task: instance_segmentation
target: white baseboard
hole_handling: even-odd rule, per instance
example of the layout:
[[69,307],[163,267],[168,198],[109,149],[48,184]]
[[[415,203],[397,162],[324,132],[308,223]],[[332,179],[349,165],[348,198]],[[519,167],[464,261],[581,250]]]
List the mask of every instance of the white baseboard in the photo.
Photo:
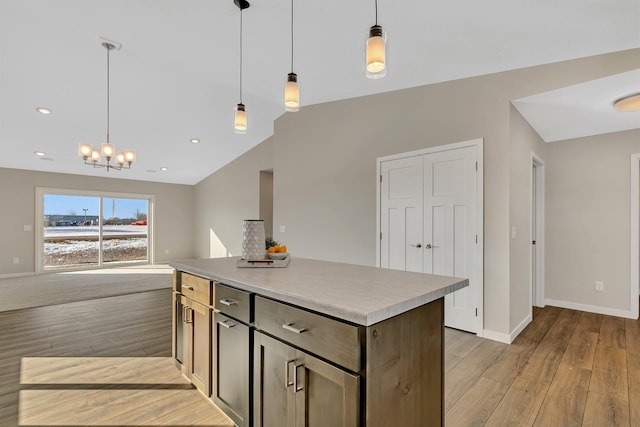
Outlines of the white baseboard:
[[483,329],[481,333],[482,335],[478,334],[478,336],[492,340],[508,344],[511,344],[511,338],[509,334],[502,333],[490,330],[484,329]]
[[510,342],[513,342],[515,339],[526,327],[528,325],[532,322],[532,314],[529,314],[511,333],[510,338]]
[[627,310],[623,310],[608,308],[606,307],[594,306],[565,301],[549,299],[545,299],[545,304],[548,305],[557,307],[570,309],[600,314],[626,318],[635,319],[631,311]]
[[37,274],[34,272],[28,272],[26,273],[22,273],[4,274],[0,274],[0,279],[8,278],[12,278],[30,276],[34,276]]

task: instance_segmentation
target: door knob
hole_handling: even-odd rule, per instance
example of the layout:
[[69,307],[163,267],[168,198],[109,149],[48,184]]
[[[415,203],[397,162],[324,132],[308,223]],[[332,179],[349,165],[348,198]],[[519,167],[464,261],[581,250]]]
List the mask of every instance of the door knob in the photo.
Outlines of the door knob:
[[417,245],[413,245],[411,244],[410,246],[418,248],[421,248],[422,246],[419,242]]
[[440,246],[432,246],[431,244],[427,244],[425,247],[425,249],[439,248],[438,247]]

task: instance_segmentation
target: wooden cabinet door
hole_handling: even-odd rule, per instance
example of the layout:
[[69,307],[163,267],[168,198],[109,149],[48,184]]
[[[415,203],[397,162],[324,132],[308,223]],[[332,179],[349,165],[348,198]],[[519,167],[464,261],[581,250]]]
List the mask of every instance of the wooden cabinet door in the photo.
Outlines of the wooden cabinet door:
[[182,347],[182,357],[179,361],[181,364],[180,368],[182,373],[189,378],[191,377],[192,366],[193,362],[192,350],[193,334],[192,312],[191,311],[190,300],[180,295],[178,304],[180,311],[180,318],[183,320],[177,326],[178,330],[177,335],[181,335],[181,344],[177,343],[176,347]]
[[293,388],[293,379],[296,362],[296,349],[259,332],[255,332],[254,337],[254,427],[295,427],[295,398]]
[[191,359],[190,379],[195,386],[207,396],[211,395],[211,315],[211,309],[194,301],[190,301],[190,318],[193,331],[193,339],[191,345],[192,350]]
[[250,427],[249,411],[251,402],[249,390],[250,379],[250,368],[251,340],[249,327],[220,313],[214,313],[212,324],[213,337],[212,346],[213,359],[212,368],[212,399],[234,422],[239,427]]
[[172,297],[173,307],[173,316],[172,321],[173,325],[172,338],[172,356],[178,363],[182,365],[184,360],[184,316],[183,318],[184,310],[179,294],[174,293]]
[[296,407],[296,427],[321,427],[325,426],[340,427],[358,427],[360,418],[359,405],[360,388],[359,377],[351,374],[299,350],[294,374]]

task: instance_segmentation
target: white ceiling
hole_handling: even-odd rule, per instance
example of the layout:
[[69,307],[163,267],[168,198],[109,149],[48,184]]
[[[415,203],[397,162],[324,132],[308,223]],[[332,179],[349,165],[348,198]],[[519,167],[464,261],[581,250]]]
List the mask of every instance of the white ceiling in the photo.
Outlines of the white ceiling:
[[[290,0],[255,0],[244,13],[244,100],[249,116],[249,132],[243,136],[233,133],[233,107],[239,102],[238,83],[239,11],[230,0],[113,0],[1,0],[0,5],[0,144],[7,155],[0,157],[0,166],[106,177],[106,171],[84,166],[76,153],[78,142],[104,143],[106,128],[105,50],[99,45],[99,36],[121,43],[123,49],[111,55],[111,141],[119,148],[137,149],[138,161],[130,171],[109,172],[109,177],[190,184],[197,182],[273,134],[273,121],[284,112],[281,103],[283,84],[290,69]],[[379,0],[379,22],[388,33],[388,76],[381,80],[365,79],[363,69],[363,45],[374,18],[373,1],[308,0],[295,2],[296,47],[295,68],[299,78],[303,106],[512,69],[640,47],[640,0],[535,0],[456,0],[441,2]],[[51,116],[39,115],[34,108],[44,106],[54,110]],[[40,160],[32,152],[42,150],[50,160]],[[200,144],[190,144],[190,138],[200,138]]]
[[511,101],[523,116],[539,134],[545,142],[550,142],[640,128],[640,111],[625,112],[616,110],[612,105],[616,100],[632,94],[640,92],[640,70],[634,70],[579,84]]

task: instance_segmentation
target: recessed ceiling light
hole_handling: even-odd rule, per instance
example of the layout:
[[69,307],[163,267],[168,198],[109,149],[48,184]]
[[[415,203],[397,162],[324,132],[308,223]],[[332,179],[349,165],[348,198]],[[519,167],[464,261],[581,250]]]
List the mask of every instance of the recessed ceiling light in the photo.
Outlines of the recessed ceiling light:
[[197,144],[201,141],[200,140],[196,138],[192,138],[194,139],[191,139],[191,141],[193,144]]
[[46,155],[46,153],[41,151],[34,151],[34,154],[39,157],[42,157]]
[[49,109],[44,107],[38,107],[37,106],[36,111],[44,115],[48,115],[52,114],[52,110]]
[[159,169],[162,171],[167,171],[168,169],[168,168],[164,166]]
[[640,92],[632,95],[624,97],[619,99],[614,102],[614,106],[617,110],[622,111],[636,111],[640,110]]

